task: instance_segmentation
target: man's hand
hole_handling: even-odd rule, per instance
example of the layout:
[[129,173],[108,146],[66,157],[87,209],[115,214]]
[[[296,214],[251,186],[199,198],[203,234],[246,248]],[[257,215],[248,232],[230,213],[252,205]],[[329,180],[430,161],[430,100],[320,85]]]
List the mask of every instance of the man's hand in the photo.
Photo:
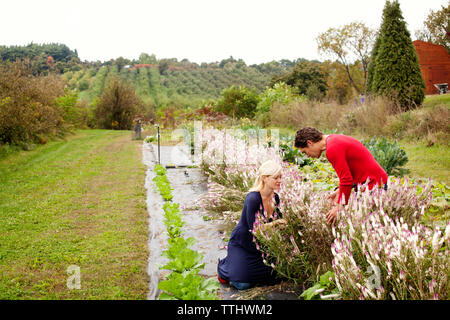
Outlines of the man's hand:
[[339,205],[337,205],[331,209],[326,215],[327,222],[328,224],[332,223],[333,227],[338,215]]
[[339,194],[339,190],[336,191],[327,197],[327,199],[331,200],[333,203],[337,203]]

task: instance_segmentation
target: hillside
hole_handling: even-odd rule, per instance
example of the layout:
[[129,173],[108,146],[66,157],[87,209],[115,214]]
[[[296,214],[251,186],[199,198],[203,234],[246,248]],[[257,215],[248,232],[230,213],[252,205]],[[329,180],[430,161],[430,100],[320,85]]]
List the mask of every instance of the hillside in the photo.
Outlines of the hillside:
[[0,46],[0,62],[6,63],[20,59],[28,59],[33,74],[46,74],[50,72],[60,74],[67,82],[69,89],[80,91],[80,97],[91,103],[100,96],[108,81],[117,76],[122,80],[132,83],[136,89],[137,94],[147,103],[156,107],[168,105],[196,107],[204,101],[218,98],[223,89],[235,85],[243,85],[249,88],[255,89],[258,93],[262,92],[274,76],[280,76],[290,71],[296,64],[305,59],[275,61],[249,66],[242,60],[231,57],[218,62],[197,64],[185,59],[179,61],[175,58],[169,59],[158,59],[153,55],[142,53],[138,59],[129,60],[122,57],[103,62],[80,61],[77,50],[72,50],[65,45],[56,43],[48,44],[31,44],[24,46]]
[[223,89],[235,85],[243,85],[249,88],[254,88],[258,93],[262,92],[269,83],[273,76],[283,74],[290,70],[290,67],[277,62],[248,66],[241,60],[237,61],[231,58],[222,62],[198,65],[185,60],[178,62],[173,58],[169,64],[166,60],[159,60],[152,64],[137,63],[130,65],[121,65],[116,63],[106,64],[99,67],[85,67],[77,71],[69,71],[62,75],[72,90],[79,89],[80,97],[92,102],[100,95],[103,89],[111,79],[117,76],[124,81],[130,82],[135,86],[137,94],[147,103],[157,106],[173,104],[180,106],[196,106],[203,101],[218,98]]

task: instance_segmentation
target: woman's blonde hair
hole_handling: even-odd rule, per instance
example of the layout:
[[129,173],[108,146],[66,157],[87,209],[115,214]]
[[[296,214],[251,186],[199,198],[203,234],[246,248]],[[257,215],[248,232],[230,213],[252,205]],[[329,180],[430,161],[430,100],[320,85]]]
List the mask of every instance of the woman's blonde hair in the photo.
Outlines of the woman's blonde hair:
[[270,160],[268,160],[261,165],[258,171],[258,176],[255,181],[253,186],[250,190],[250,192],[255,191],[261,191],[264,187],[263,175],[264,176],[276,176],[281,173],[282,168],[279,164],[274,161]]

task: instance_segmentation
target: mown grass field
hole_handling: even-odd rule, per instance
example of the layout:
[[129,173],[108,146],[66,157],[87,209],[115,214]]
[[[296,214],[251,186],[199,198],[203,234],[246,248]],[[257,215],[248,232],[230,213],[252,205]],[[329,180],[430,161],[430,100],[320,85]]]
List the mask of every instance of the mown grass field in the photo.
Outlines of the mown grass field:
[[[54,141],[30,151],[23,151],[12,154],[0,160],[0,299],[145,299],[148,290],[147,261],[148,215],[146,210],[144,185],[145,167],[142,163],[142,141],[131,141],[131,133],[126,131],[82,130],[62,141]],[[80,267],[81,289],[69,289],[66,284],[69,276],[66,269],[72,264]]]

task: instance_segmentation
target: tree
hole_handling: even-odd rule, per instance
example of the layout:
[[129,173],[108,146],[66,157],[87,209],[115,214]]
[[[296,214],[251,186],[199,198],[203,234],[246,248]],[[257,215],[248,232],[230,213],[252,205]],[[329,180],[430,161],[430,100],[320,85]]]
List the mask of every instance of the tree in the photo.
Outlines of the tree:
[[423,27],[421,30],[416,31],[416,39],[444,46],[450,54],[450,3],[446,6],[442,6],[441,10],[435,10],[437,11],[430,10],[429,14],[427,18],[424,22]]
[[225,59],[224,59],[220,62],[219,67],[222,68],[227,64],[230,63],[234,63],[238,61],[236,60],[231,56],[229,57],[231,58]]
[[372,59],[374,64],[370,91],[375,95],[381,95],[386,96],[399,103],[401,107],[405,110],[422,104],[425,94],[425,84],[422,76],[417,54],[408,31],[401,11],[399,2],[395,0],[392,3],[387,0],[383,13],[383,19],[379,34],[378,47]]
[[292,71],[280,77],[274,76],[269,86],[273,87],[277,82],[283,82],[297,90],[299,94],[307,95],[308,91],[311,92],[315,92],[316,96],[311,98],[319,98],[326,93],[327,89],[326,79],[325,75],[322,71],[319,64],[314,62],[304,61],[299,63],[294,67]]
[[160,75],[164,75],[165,74],[169,67],[169,61],[166,59],[162,59],[159,63],[159,67],[158,65]]
[[[372,48],[375,36],[375,31],[369,28],[360,22],[353,22],[340,28],[330,28],[325,32],[320,34],[317,38],[319,52],[336,57],[341,64],[345,67],[348,79],[351,84],[360,95],[362,93],[367,78],[369,61],[370,57],[370,52]],[[355,57],[360,60],[364,75],[364,82],[363,86],[359,86],[354,79],[354,77],[350,69],[351,61],[355,61]]]
[[113,61],[113,65],[117,65],[119,72],[124,66],[132,64],[131,63],[131,60],[124,58],[122,56],[114,60]]
[[[349,82],[347,74],[346,69],[343,64],[337,61],[333,62],[329,60],[322,62],[321,67],[323,71],[327,76],[327,84],[328,88],[327,93],[327,98],[331,100],[336,101],[340,104],[344,104],[348,102],[352,97],[354,92],[353,88]],[[353,73],[354,66],[350,66],[350,69]]]
[[103,92],[99,100],[95,113],[100,127],[106,129],[130,130],[132,127],[134,117],[138,112],[142,110],[143,106],[141,99],[137,96],[133,87],[126,83],[121,81],[116,77]]
[[157,64],[157,60],[155,54],[149,55],[146,53],[141,53],[141,55],[139,57],[139,64]]
[[378,54],[381,42],[381,38],[380,38],[379,34],[378,34],[374,45],[372,50],[371,57],[368,67],[368,73],[365,86],[365,91],[366,95],[368,95],[372,94],[373,78],[375,66],[375,58]]
[[217,101],[215,106],[217,111],[221,112],[234,118],[239,118],[246,117],[253,118],[255,114],[257,106],[260,100],[259,96],[253,89],[249,89],[244,86],[235,87],[234,85],[229,88],[223,90],[221,99]]
[[261,99],[257,106],[257,111],[260,113],[264,113],[269,112],[273,104],[276,102],[286,105],[297,98],[301,98],[297,94],[296,90],[290,86],[282,82],[277,82],[272,88],[268,87],[261,95]]

